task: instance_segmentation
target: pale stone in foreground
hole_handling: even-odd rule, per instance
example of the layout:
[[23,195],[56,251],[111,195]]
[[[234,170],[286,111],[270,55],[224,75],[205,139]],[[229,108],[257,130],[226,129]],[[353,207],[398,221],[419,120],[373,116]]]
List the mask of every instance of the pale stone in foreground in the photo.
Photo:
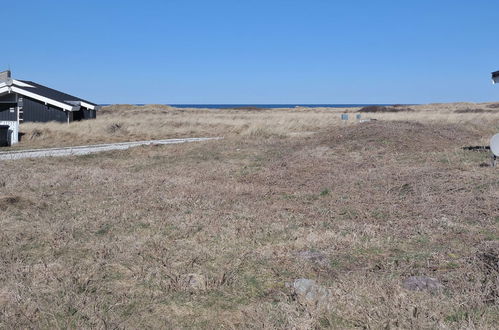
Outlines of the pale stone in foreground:
[[183,276],[183,280],[184,284],[188,289],[197,290],[202,290],[206,289],[206,279],[204,276],[197,274],[193,273],[191,274],[187,274]]
[[328,302],[331,296],[331,291],[323,286],[317,284],[314,280],[306,279],[298,279],[293,282],[292,286],[293,292],[296,296],[298,301],[303,304],[308,306],[320,308],[328,306]]
[[411,276],[403,281],[402,285],[405,289],[413,291],[423,291],[436,292],[441,290],[445,287],[440,283],[440,281],[434,278],[423,276]]

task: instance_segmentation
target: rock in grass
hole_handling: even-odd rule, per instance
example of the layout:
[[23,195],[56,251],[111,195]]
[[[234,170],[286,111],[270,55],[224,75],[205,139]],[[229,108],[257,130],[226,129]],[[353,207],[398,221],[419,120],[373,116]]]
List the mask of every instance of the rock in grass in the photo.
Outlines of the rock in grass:
[[294,294],[299,302],[303,304],[311,307],[320,308],[327,307],[329,300],[331,297],[331,291],[328,289],[318,284],[314,280],[306,279],[298,279],[293,282],[291,286]]
[[189,274],[183,275],[183,281],[186,288],[190,290],[202,290],[206,289],[206,278],[202,275],[191,273],[193,274]]
[[425,276],[411,276],[403,281],[402,285],[405,289],[413,291],[420,291],[437,292],[443,289],[444,287],[438,279],[433,278]]

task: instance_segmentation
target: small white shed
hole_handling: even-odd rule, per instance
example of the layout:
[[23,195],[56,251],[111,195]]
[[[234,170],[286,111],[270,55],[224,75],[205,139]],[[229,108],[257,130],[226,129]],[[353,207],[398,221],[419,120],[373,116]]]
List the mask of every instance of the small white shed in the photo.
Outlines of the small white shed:
[[18,143],[19,129],[19,123],[16,121],[0,121],[0,126],[3,125],[9,126],[9,138],[8,136],[9,141],[9,145],[13,145]]

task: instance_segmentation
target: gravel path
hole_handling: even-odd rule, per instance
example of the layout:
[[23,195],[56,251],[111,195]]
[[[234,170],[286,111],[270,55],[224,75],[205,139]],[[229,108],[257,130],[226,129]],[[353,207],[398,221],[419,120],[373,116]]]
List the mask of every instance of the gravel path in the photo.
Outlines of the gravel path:
[[155,140],[128,142],[105,144],[56,148],[40,149],[24,150],[0,152],[0,160],[9,160],[27,158],[50,157],[85,155],[87,154],[113,150],[124,150],[133,147],[144,145],[153,145],[174,144],[223,139],[220,137],[216,137],[212,138],[185,138],[177,139]]

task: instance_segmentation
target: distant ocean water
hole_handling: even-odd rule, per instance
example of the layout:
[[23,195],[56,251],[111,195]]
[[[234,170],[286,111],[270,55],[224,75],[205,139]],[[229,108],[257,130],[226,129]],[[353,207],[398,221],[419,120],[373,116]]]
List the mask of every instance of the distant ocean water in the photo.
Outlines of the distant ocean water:
[[[369,106],[374,104],[172,104],[171,106],[179,108],[205,108],[222,109],[245,108],[253,108],[268,109],[285,108],[305,107],[314,108],[320,107],[337,108],[349,108]],[[380,105],[379,103],[375,105]]]
[[[197,108],[220,109],[232,109],[243,108],[250,109],[252,108],[261,109],[292,108],[298,107],[315,108],[321,107],[334,108],[351,108],[369,106],[375,105],[382,106],[388,106],[391,104],[165,104],[173,107],[180,108]],[[146,104],[135,104],[141,106]],[[102,104],[105,105],[110,105],[108,104]]]

